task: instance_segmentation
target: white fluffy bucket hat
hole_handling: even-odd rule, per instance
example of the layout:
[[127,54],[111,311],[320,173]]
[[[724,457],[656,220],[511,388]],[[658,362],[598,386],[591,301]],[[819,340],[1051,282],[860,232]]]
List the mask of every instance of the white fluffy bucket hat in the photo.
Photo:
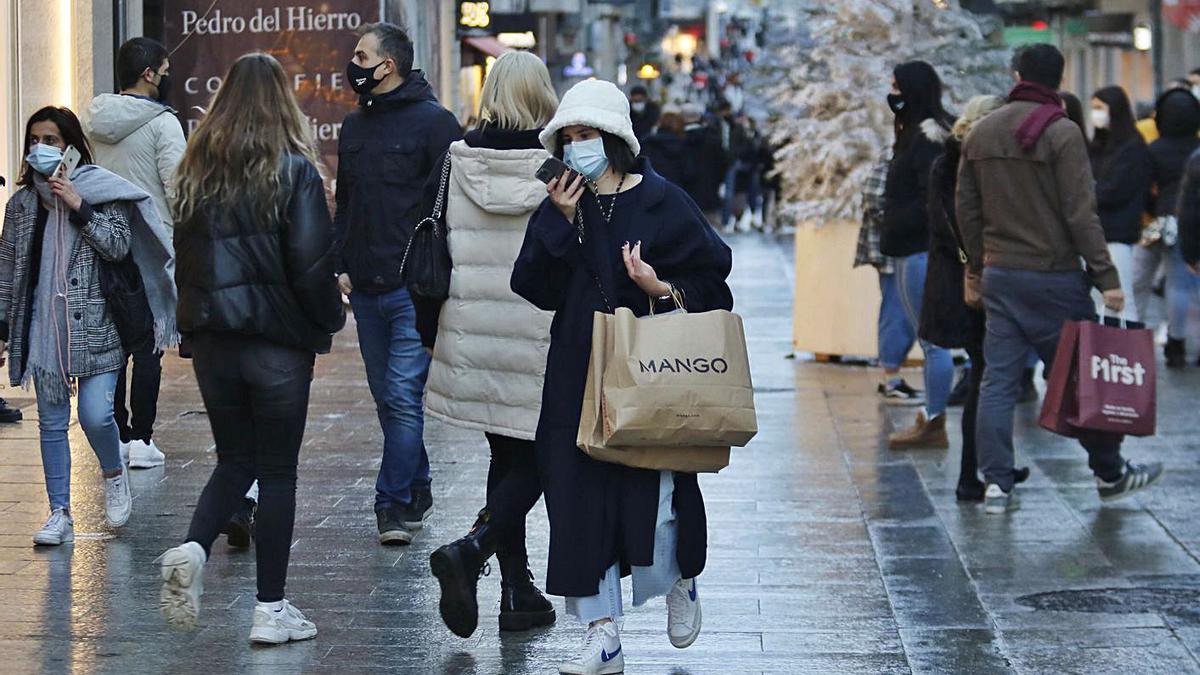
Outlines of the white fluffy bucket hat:
[[634,134],[630,117],[630,107],[627,97],[611,82],[599,80],[585,80],[573,86],[562,98],[556,113],[538,137],[542,145],[553,155],[557,150],[557,133],[567,126],[580,125],[594,128],[616,135],[627,143],[635,157],[640,154],[640,144]]

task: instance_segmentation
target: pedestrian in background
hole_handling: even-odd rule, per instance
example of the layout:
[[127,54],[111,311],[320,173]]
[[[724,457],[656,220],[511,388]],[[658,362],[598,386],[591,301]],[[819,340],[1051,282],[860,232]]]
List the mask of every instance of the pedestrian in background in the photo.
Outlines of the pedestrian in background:
[[[1066,62],[1061,53],[1052,45],[1040,44],[1022,49],[1017,69],[1022,81],[1011,91],[1007,105],[978,122],[965,142],[958,177],[956,212],[965,245],[968,273],[964,288],[968,303],[986,308],[987,324],[984,351],[986,367],[981,388],[976,437],[985,485],[985,512],[1000,515],[1016,507],[1013,435],[1014,410],[1029,349],[1035,348],[1048,369],[1052,366],[1064,322],[1095,316],[1088,293],[1092,285],[1102,290],[1107,308],[1120,313],[1125,302],[1119,275],[1109,255],[1097,212],[1086,141],[1067,117],[1057,92]],[[1122,435],[1080,430],[1078,439],[1088,454],[1101,500],[1121,499],[1149,486],[1161,476],[1162,464],[1143,466],[1125,462],[1121,455]]]
[[[441,615],[450,630],[468,638],[478,625],[476,587],[485,563],[495,554],[501,573],[500,630],[521,631],[555,622],[554,606],[536,588],[528,565],[525,520],[543,493],[534,442],[540,409],[552,315],[537,308],[508,288],[530,215],[545,199],[545,185],[535,177],[539,168],[549,157],[537,136],[556,111],[558,100],[545,64],[532,53],[515,51],[500,56],[490,70],[481,93],[482,126],[449,147],[450,170],[445,214],[448,243],[453,263],[448,300],[439,308],[436,303],[416,303],[423,345],[434,350],[426,394],[426,413],[449,423],[483,432],[491,449],[486,504],[467,535],[434,551],[430,567],[441,583]],[[427,185],[426,203],[433,205],[444,176],[436,170]]]
[[640,139],[642,143],[642,153],[651,163],[659,175],[679,187],[688,190],[696,173],[696,166],[687,141],[684,118],[679,112],[669,111],[663,113],[654,132],[644,139]]
[[685,135],[688,151],[688,161],[695,168],[691,186],[682,186],[704,214],[711,226],[718,228],[723,225],[720,219],[723,201],[719,193],[731,160],[723,145],[720,123],[716,117],[705,117],[703,109],[693,104],[684,107]]
[[854,263],[854,267],[870,265],[878,272],[881,298],[877,323],[878,359],[884,379],[879,383],[877,391],[886,403],[900,405],[920,405],[923,401],[922,392],[911,387],[900,374],[901,367],[916,341],[916,331],[906,316],[896,281],[893,260],[880,252],[879,247],[885,204],[884,198],[888,168],[891,162],[891,150],[887,149],[875,164],[866,181],[863,193],[863,213]]
[[189,335],[195,372],[216,445],[217,464],[199,497],[184,544],[162,554],[160,609],[168,623],[186,628],[196,623],[203,586],[203,569],[214,543],[256,479],[260,486],[256,550],[257,602],[252,612],[251,642],[269,644],[312,639],[317,627],[284,597],[295,516],[297,469],[307,418],[315,355],[331,351],[331,335],[343,328],[345,317],[334,274],[333,231],[311,127],[296,100],[282,65],[265,53],[240,57],[229,70],[207,113],[194,133],[178,171],[178,190],[174,204],[180,329]]
[[660,122],[661,108],[657,102],[650,100],[649,93],[646,87],[639,84],[631,88],[629,96],[631,113],[630,113],[635,135],[640,141],[649,136]]
[[[124,526],[131,516],[132,500],[112,404],[119,372],[125,356],[118,328],[101,285],[102,267],[130,261],[134,236],[161,237],[143,245],[147,252],[169,240],[157,211],[146,192],[93,163],[93,154],[77,116],[67,108],[45,107],[30,116],[23,134],[25,155],[17,191],[7,203],[0,247],[0,353],[8,347],[10,384],[14,387],[33,385],[37,396],[41,457],[51,514],[33,538],[36,545],[58,545],[75,541],[71,505],[71,451],[68,437],[72,396],[77,396],[78,421],[100,464],[104,479],[106,524],[113,529]],[[156,324],[159,349],[174,335],[174,289],[167,273],[168,249],[162,249],[158,268],[135,256],[154,316],[145,318]],[[79,166],[70,176],[58,171],[67,148],[79,151]]]
[[339,284],[353,307],[366,374],[384,436],[383,456],[376,485],[375,509],[379,543],[387,545],[409,544],[433,509],[429,460],[423,440],[424,419],[422,398],[430,361],[417,330],[414,304],[401,275],[401,263],[414,227],[425,214],[418,213],[425,183],[450,145],[462,135],[455,117],[440,105],[422,71],[413,70],[414,46],[408,34],[395,24],[379,23],[365,26],[347,70],[348,81],[359,96],[359,108],[346,117],[339,140],[335,225],[341,250]]
[[[123,44],[115,57],[120,94],[101,94],[92,100],[85,118],[85,130],[93,144],[96,163],[128,180],[150,195],[166,229],[173,228],[167,197],[173,185],[174,175],[186,145],[182,128],[172,109],[165,102],[170,89],[170,64],[166,47],[154,40],[140,36]],[[126,366],[119,370],[114,404],[115,418],[120,430],[123,456],[132,469],[147,469],[163,465],[165,457],[153,440],[162,370],[162,352],[154,350],[152,344],[147,344],[139,351],[126,356]],[[133,362],[132,377],[127,379],[126,372],[130,356]]]
[[[1127,304],[1123,315],[1132,320],[1140,320],[1133,287],[1134,276],[1133,251],[1141,236],[1142,218],[1150,191],[1152,166],[1151,158],[1142,135],[1138,132],[1128,97],[1122,87],[1112,86],[1097,90],[1091,101],[1092,121],[1094,129],[1090,152],[1092,168],[1095,178],[1095,192],[1099,213],[1110,255],[1119,275]],[[1102,314],[1105,308],[1102,299],[1096,301],[1096,314]]]
[[1134,293],[1141,321],[1147,321],[1149,308],[1160,269],[1165,268],[1165,295],[1167,310],[1167,342],[1163,350],[1167,367],[1179,368],[1186,365],[1186,339],[1188,335],[1189,315],[1197,306],[1198,289],[1196,279],[1184,262],[1177,243],[1180,194],[1188,159],[1200,148],[1200,103],[1187,88],[1175,88],[1163,94],[1157,102],[1155,119],[1160,137],[1147,148],[1151,159],[1152,196],[1149,210],[1154,217],[1153,223],[1144,229],[1141,242],[1134,250]]
[[[942,83],[933,67],[921,60],[898,65],[893,72],[892,90],[887,100],[894,114],[895,143],[886,182],[884,216],[880,247],[883,253],[894,258],[898,293],[908,321],[914,333],[919,327],[927,273],[929,241],[929,172],[934,160],[942,153],[953,118],[942,106]],[[889,449],[948,448],[945,415],[954,375],[953,360],[950,351],[926,340],[920,340],[924,355],[925,407],[917,416],[914,425],[889,435]]]
[[545,147],[582,175],[572,181],[555,179],[547,187],[550,196],[533,215],[511,279],[512,290],[544,310],[555,311],[536,444],[551,529],[547,592],[567,597],[567,611],[588,628],[577,656],[559,665],[559,673],[589,674],[622,672],[624,663],[618,627],[623,615],[620,579],[625,570],[632,570],[635,607],[664,594],[667,599],[669,640],[680,649],[691,645],[700,633],[701,617],[696,578],[704,568],[707,552],[704,504],[696,474],[639,469],[598,461],[579,451],[576,442],[591,347],[593,313],[628,307],[638,316],[676,309],[672,296],[680,295],[688,312],[732,308],[732,295],[725,281],[731,266],[731,253],[683,190],[662,179],[639,154],[640,145],[632,131],[626,99],[612,83],[595,80],[580,82],[565,94],[557,113],[539,137]]

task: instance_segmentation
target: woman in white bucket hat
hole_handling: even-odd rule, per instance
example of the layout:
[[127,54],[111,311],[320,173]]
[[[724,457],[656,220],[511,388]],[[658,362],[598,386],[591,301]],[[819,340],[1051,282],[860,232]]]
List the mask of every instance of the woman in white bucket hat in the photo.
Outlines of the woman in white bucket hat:
[[731,268],[731,252],[684,191],[660,177],[643,157],[632,129],[627,98],[611,83],[593,80],[579,83],[565,94],[553,119],[539,136],[543,146],[579,174],[567,174],[547,185],[549,196],[532,217],[512,277],[512,289],[542,309],[555,311],[536,446],[551,528],[547,592],[567,597],[566,611],[588,627],[579,654],[559,666],[560,673],[593,675],[623,672],[624,660],[619,634],[622,611],[620,576],[632,573],[634,606],[664,594],[667,599],[669,640],[680,649],[691,645],[700,633],[701,618],[696,579],[704,567],[707,547],[704,505],[695,474],[638,469],[593,460],[575,446],[591,344],[593,312],[628,307],[639,316],[675,308],[672,296],[681,296],[690,312],[732,308],[732,297],[725,280]]

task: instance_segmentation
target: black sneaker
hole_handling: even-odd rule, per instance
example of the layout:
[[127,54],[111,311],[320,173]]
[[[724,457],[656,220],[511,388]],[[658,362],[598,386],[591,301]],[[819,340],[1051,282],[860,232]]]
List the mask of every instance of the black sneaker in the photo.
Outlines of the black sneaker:
[[413,539],[413,532],[404,525],[404,517],[407,507],[394,506],[376,510],[379,542],[384,545],[406,545],[411,543]]
[[229,546],[241,549],[249,548],[254,535],[254,517],[256,509],[256,501],[245,497],[243,507],[233,515],[223,530],[226,535]]
[[[969,393],[970,387],[971,370],[968,368],[962,371],[949,396],[947,404],[950,407],[960,407],[964,406]],[[981,486],[979,490],[982,500],[982,493],[983,489]]]
[[433,510],[433,502],[431,486],[427,485],[418,486],[414,485],[411,489],[411,494],[413,501],[411,505],[403,510],[405,526],[411,529],[422,529],[424,520],[429,518]]
[[20,409],[10,406],[6,400],[0,398],[0,423],[17,423],[23,420],[23,414]]
[[897,384],[879,384],[877,391],[887,404],[894,405],[914,406],[924,404],[924,398],[922,392],[913,388],[906,383],[902,378]]
[[1107,502],[1115,501],[1125,498],[1154,484],[1161,476],[1163,472],[1163,465],[1157,462],[1146,465],[1141,465],[1127,462],[1125,474],[1115,482],[1109,483],[1098,478],[1096,479],[1100,500]]

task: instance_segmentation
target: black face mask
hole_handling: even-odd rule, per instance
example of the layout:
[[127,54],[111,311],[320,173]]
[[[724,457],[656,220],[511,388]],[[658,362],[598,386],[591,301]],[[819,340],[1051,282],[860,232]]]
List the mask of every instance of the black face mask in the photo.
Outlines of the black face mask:
[[170,92],[172,80],[169,75],[162,75],[160,81],[157,86],[157,94],[156,99],[160,102],[165,102]]
[[373,76],[375,72],[384,61],[381,61],[373,67],[362,67],[352,61],[347,65],[347,77],[352,89],[357,93],[361,95],[369,95],[384,79]]
[[887,101],[890,109],[892,110],[894,114],[899,115],[905,107],[905,100],[902,94],[889,94],[887,97]]

